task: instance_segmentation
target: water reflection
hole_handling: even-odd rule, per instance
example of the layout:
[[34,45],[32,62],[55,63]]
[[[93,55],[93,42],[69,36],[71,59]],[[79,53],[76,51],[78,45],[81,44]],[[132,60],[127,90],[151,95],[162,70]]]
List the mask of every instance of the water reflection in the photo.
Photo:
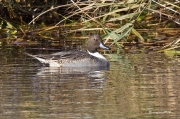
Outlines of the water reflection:
[[[96,100],[102,95],[102,91],[103,85],[105,80],[103,74],[105,72],[98,72],[94,71],[89,73],[84,74],[80,73],[63,73],[63,74],[59,72],[59,69],[46,68],[42,70],[47,70],[43,73],[38,73],[36,78],[32,80],[33,90],[34,99],[37,101],[48,103],[48,111],[52,111],[47,115],[55,116],[57,118],[78,118],[82,117],[82,118],[86,117],[89,118],[94,116],[92,115],[91,114],[91,110],[88,109],[90,109],[95,105],[94,102]],[[46,110],[43,115],[46,116]]]
[[57,119],[64,118],[83,118],[85,117],[90,118],[94,116],[90,112],[94,109],[90,109],[97,104],[93,102],[97,100],[102,96],[103,86],[106,80],[105,71],[104,70],[100,71],[93,71],[85,72],[79,69],[74,71],[75,70],[69,70],[65,69],[44,67],[39,67],[22,65],[18,65],[8,64],[1,67],[1,72],[3,68],[4,73],[1,76],[1,84],[2,90],[1,88],[2,109],[1,114],[3,118],[12,118],[16,119],[25,118],[59,118]]
[[179,118],[180,105],[179,104],[179,93],[180,89],[179,82],[180,70],[178,60],[169,58],[162,54],[127,54],[118,56],[112,60],[109,54],[109,59],[111,62],[111,66],[109,70],[99,70],[95,69],[86,71],[78,69],[74,70],[70,69],[66,69],[43,67],[40,63],[35,60],[26,59],[23,55],[19,55],[11,57],[4,55],[0,58],[0,98],[1,102],[0,115],[2,119],[41,119],[52,118],[56,119],[73,118],[87,118],[93,119],[95,118],[100,119],[104,118],[107,119],[114,118],[114,119],[125,118]]

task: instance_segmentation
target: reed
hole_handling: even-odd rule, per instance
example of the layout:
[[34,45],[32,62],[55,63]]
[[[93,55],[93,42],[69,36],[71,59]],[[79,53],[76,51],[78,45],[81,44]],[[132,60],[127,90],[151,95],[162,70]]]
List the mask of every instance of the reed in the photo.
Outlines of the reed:
[[[54,31],[58,31],[60,35],[79,34],[97,33],[98,32],[104,34],[104,39],[106,39],[106,42],[113,41],[110,45],[115,45],[119,48],[123,47],[123,42],[127,42],[147,43],[149,38],[153,38],[148,36],[149,33],[144,34],[140,33],[141,29],[145,29],[151,31],[153,31],[154,35],[153,37],[156,38],[162,35],[163,33],[158,32],[158,29],[175,28],[175,29],[179,28],[180,22],[179,23],[180,13],[180,1],[166,0],[157,1],[155,0],[128,0],[124,1],[116,0],[69,0],[65,1],[51,0],[34,1],[18,0],[6,0],[0,3],[1,9],[5,14],[1,14],[0,19],[0,32],[9,34],[9,37],[17,37],[16,34],[21,34],[25,35],[32,32],[44,37],[49,32]],[[177,36],[179,32],[175,32],[177,33],[171,34]],[[167,47],[172,47],[171,42]]]

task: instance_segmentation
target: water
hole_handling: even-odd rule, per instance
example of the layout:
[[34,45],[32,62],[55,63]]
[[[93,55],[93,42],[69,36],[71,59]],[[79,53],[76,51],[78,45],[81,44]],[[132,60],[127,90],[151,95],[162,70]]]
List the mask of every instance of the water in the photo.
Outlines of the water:
[[109,70],[94,71],[86,71],[79,69],[74,70],[70,69],[64,69],[44,67],[36,60],[24,55],[20,51],[14,52],[4,52],[1,48],[0,67],[0,102],[1,100],[0,115],[1,119],[63,119],[120,119],[130,118],[137,119],[151,118],[158,119],[176,119],[180,118],[180,80],[179,58],[171,58],[159,53],[151,53],[147,54],[141,53],[130,53],[119,55],[107,55],[108,59],[110,60],[111,66]]

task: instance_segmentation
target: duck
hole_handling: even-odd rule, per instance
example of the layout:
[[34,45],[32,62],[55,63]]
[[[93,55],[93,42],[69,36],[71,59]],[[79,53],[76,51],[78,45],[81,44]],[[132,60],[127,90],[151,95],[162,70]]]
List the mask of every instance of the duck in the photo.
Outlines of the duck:
[[86,43],[87,52],[85,51],[70,51],[64,52],[66,51],[61,52],[57,52],[52,54],[44,54],[34,55],[27,53],[25,54],[27,55],[34,58],[38,60],[43,64],[47,65],[50,67],[104,67],[108,68],[110,65],[109,61],[102,55],[98,52],[98,49],[101,48],[106,50],[110,50],[111,48],[105,45],[102,40],[101,36],[98,34],[94,34],[90,35]]

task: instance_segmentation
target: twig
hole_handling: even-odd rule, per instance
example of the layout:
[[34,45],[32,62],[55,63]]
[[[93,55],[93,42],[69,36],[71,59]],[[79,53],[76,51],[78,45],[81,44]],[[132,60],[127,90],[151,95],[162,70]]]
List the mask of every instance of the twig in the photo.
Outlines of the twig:
[[176,13],[180,14],[179,12],[172,9],[168,7],[166,7],[166,6],[159,3],[154,0],[152,0],[152,1],[161,6],[167,9]]
[[69,6],[71,4],[65,4],[67,5],[63,5],[52,8],[52,7],[49,9],[41,13],[30,22],[29,21],[29,25],[32,23],[38,18],[42,15],[52,10],[62,7]]
[[[91,19],[93,18],[88,14],[83,11],[73,0],[71,0],[72,3],[77,7],[79,7],[77,8],[81,11]],[[102,26],[103,29],[104,27],[101,23],[94,19],[92,20],[94,21],[100,25]],[[95,4],[95,3],[94,2],[94,4]]]
[[173,17],[164,13],[162,13],[156,10],[150,9],[152,8],[146,8],[149,10],[153,12],[158,13],[172,19],[169,20],[171,20],[180,25],[180,21],[179,23],[178,20],[173,20],[172,17],[173,19]]

